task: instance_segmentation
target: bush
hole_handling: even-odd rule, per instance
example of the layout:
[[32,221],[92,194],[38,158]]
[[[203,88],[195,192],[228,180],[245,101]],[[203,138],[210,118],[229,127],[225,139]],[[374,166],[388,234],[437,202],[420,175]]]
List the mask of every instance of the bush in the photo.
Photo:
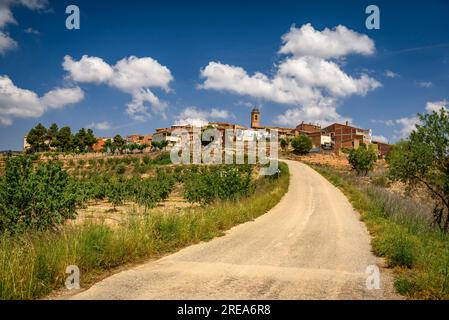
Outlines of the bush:
[[184,191],[185,197],[189,202],[210,203],[216,200],[226,200],[235,199],[239,197],[248,195],[252,189],[251,178],[252,170],[252,166],[248,165],[223,165],[221,166],[215,166],[211,167],[205,166],[195,168],[188,173],[184,179]]
[[7,159],[6,163],[5,174],[0,181],[0,232],[7,230],[14,233],[21,232],[27,229],[35,229],[42,230],[56,225],[76,216],[76,202],[74,194],[70,191],[69,176],[62,168],[60,163],[50,162],[39,164],[37,168],[33,168],[33,163],[31,159],[27,157],[16,157]]
[[173,175],[169,174],[163,170],[159,170],[157,173],[155,178],[142,180],[138,193],[137,198],[136,197],[138,203],[145,206],[147,208],[153,207],[159,202],[167,199],[173,188],[175,181]]
[[108,188],[107,193],[108,201],[114,206],[114,210],[118,205],[122,205],[125,200],[125,198],[127,190],[124,183],[123,184],[123,180],[119,179],[120,180],[111,181]]
[[301,135],[292,139],[291,144],[293,148],[295,153],[302,155],[309,153],[313,146],[311,138],[305,135]]
[[375,150],[371,146],[367,149],[366,145],[361,145],[356,149],[352,149],[349,154],[348,160],[353,170],[354,170],[359,174],[363,174],[365,175],[374,168],[374,165],[377,159],[377,155]]
[[289,175],[285,174],[281,180],[268,181],[257,185],[257,192],[250,197],[235,204],[219,203],[210,207],[198,208],[186,208],[175,214],[157,213],[141,217],[134,217],[113,228],[105,224],[85,224],[73,226],[67,226],[60,232],[31,233],[23,236],[12,237],[7,235],[0,236],[0,300],[20,299],[32,299],[43,297],[54,289],[62,289],[67,276],[65,272],[67,265],[77,265],[81,272],[81,286],[86,287],[98,280],[118,266],[168,254],[183,247],[203,241],[207,241],[216,236],[222,235],[223,231],[243,222],[250,221],[266,212],[276,205],[288,188]]

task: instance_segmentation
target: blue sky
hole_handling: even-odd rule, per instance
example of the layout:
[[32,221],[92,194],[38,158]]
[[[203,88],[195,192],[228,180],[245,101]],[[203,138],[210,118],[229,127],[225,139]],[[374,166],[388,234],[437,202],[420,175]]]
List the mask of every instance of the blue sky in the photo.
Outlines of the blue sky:
[[[292,126],[303,120],[324,123],[349,119],[358,126],[373,129],[373,134],[394,141],[405,135],[416,121],[415,115],[449,104],[449,1],[244,1],[76,1],[0,0],[0,150],[21,149],[23,135],[40,121],[47,126],[54,122],[61,126],[68,125],[77,130],[81,127],[91,126],[99,137],[116,134],[152,133],[155,128],[168,126],[175,122],[193,122],[201,120],[217,120],[249,125],[249,113],[254,103],[262,107],[262,124]],[[77,4],[81,11],[81,30],[65,29],[65,7],[71,4]],[[365,7],[375,3],[380,9],[380,30],[368,30],[365,26]],[[321,43],[323,36],[334,44]]]

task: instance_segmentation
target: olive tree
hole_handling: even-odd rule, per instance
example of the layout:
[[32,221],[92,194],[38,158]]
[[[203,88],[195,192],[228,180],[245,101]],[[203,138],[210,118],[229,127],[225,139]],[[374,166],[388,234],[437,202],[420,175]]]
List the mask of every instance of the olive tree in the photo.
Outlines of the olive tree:
[[445,232],[449,231],[449,119],[449,113],[446,109],[442,109],[438,112],[435,111],[429,114],[419,115],[419,123],[406,140],[401,141],[395,145],[387,160],[390,166],[389,174],[392,179],[404,182],[410,188],[418,186],[423,186],[435,201],[434,212],[434,224],[441,228]]

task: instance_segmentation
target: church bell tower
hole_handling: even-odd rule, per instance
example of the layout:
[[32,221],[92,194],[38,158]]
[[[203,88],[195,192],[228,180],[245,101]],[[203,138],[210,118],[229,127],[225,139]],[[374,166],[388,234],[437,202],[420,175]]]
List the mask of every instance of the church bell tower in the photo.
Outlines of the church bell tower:
[[259,128],[260,126],[260,112],[258,108],[256,107],[255,106],[251,112],[251,128]]

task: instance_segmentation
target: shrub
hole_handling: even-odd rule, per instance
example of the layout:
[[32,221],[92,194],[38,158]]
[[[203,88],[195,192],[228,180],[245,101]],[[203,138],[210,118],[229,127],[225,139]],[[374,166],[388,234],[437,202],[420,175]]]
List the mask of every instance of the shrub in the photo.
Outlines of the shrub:
[[66,172],[62,168],[61,163],[50,162],[39,164],[37,168],[33,168],[33,164],[30,158],[26,157],[15,157],[8,159],[6,163],[5,174],[0,181],[0,232],[8,230],[14,233],[23,231],[26,229],[35,229],[42,230],[59,224],[70,218],[74,218],[76,214],[76,204],[75,197],[69,188],[69,178]]
[[311,138],[305,135],[301,135],[292,139],[291,144],[293,148],[295,153],[302,155],[309,153],[312,148],[312,142]]
[[209,203],[218,200],[224,200],[235,199],[249,194],[252,188],[251,180],[252,168],[250,165],[224,165],[211,167],[205,166],[191,170],[184,179],[184,190],[185,198],[190,202]]
[[126,192],[125,183],[124,185],[123,180],[119,179],[120,180],[115,180],[110,182],[107,192],[108,201],[114,206],[114,210],[115,210],[117,206],[123,204],[124,200],[125,200]]
[[374,165],[377,159],[377,155],[375,151],[371,146],[367,149],[366,145],[361,145],[356,149],[352,149],[349,154],[348,160],[353,170],[354,170],[359,174],[363,174],[365,175],[374,168]]

